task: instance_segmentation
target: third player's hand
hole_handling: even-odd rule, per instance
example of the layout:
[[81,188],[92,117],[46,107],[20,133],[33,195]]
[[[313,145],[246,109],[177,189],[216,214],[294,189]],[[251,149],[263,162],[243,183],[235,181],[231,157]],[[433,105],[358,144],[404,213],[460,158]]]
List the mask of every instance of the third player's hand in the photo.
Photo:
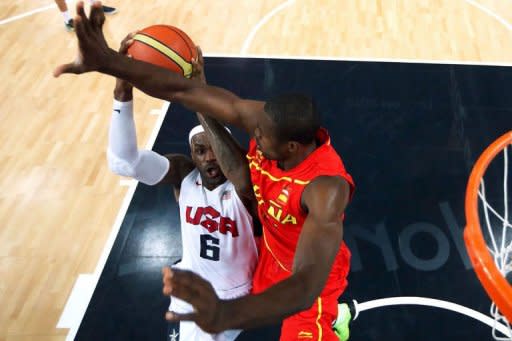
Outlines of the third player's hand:
[[217,333],[223,330],[223,319],[225,315],[223,309],[226,303],[219,299],[215,291],[210,283],[198,275],[190,271],[185,270],[171,269],[167,267],[162,270],[163,278],[163,293],[167,296],[171,295],[187,302],[193,306],[195,312],[187,314],[180,314],[171,311],[167,312],[165,317],[169,321],[193,321],[203,330],[208,333]]
[[194,59],[192,59],[192,62],[193,70],[190,78],[199,80],[203,83],[206,84],[206,80],[204,70],[204,61],[201,48],[197,45],[197,50],[198,56]]

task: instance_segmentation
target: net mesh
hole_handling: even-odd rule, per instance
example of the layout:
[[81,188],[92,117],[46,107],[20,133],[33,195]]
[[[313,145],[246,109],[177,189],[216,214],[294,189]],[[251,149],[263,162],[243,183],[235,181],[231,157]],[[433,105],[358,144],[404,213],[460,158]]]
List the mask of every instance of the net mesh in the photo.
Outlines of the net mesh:
[[[509,200],[508,195],[509,189],[508,178],[509,164],[508,155],[510,146],[506,146],[503,151],[503,179],[502,186],[503,214],[499,212],[495,205],[489,202],[484,179],[482,178],[478,194],[481,201],[482,211],[487,229],[487,236],[486,240],[489,251],[493,257],[497,267],[501,273],[510,283],[512,275],[512,224],[509,217]],[[492,334],[495,340],[512,340],[512,327],[506,317],[502,315],[494,303],[492,303],[490,310],[491,315],[495,321]],[[509,331],[509,336],[505,336],[497,331],[496,326],[499,322],[507,326]]]

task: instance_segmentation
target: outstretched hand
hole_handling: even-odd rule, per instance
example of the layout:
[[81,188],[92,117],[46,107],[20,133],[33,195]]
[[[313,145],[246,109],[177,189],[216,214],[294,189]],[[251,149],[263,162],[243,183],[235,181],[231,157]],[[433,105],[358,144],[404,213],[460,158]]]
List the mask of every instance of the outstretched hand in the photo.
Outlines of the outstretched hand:
[[165,316],[168,321],[194,321],[200,328],[209,333],[217,333],[223,330],[222,323],[222,319],[224,315],[222,311],[223,307],[223,301],[219,299],[210,283],[198,275],[190,271],[185,270],[171,269],[166,267],[162,269],[163,279],[163,294],[167,296],[171,295],[187,302],[195,308],[193,313],[184,314],[168,311]]
[[200,81],[205,84],[206,84],[206,80],[204,72],[204,61],[201,48],[197,45],[197,57],[191,60],[192,65],[193,69],[192,70],[191,79],[196,79]]
[[102,29],[105,19],[101,2],[95,1],[91,7],[89,17],[85,14],[83,1],[79,1],[76,6],[76,15],[74,19],[75,30],[78,41],[79,50],[76,59],[72,62],[67,64],[63,64],[57,67],[54,71],[54,76],[57,77],[64,73],[82,74],[87,72],[99,70],[108,61],[108,56],[115,52],[108,45],[103,34]]

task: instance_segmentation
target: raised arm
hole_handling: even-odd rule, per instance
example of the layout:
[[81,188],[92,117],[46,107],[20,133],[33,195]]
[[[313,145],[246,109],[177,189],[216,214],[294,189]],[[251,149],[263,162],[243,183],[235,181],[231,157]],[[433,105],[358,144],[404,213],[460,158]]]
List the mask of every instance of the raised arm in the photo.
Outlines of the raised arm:
[[344,179],[337,177],[319,177],[307,186],[303,194],[302,202],[308,213],[297,247],[291,276],[257,295],[250,295],[232,300],[219,300],[212,292],[211,285],[190,272],[176,270],[164,269],[164,294],[170,293],[191,303],[195,308],[195,313],[184,316],[168,312],[166,317],[171,320],[180,320],[189,319],[195,321],[204,331],[215,332],[228,329],[251,328],[280,321],[286,317],[310,307],[324,286],[343,238],[343,228],[342,217],[349,198],[349,185]]
[[96,2],[92,5],[89,17],[85,16],[83,1],[78,1],[77,6],[77,15],[74,22],[76,35],[79,43],[79,53],[74,62],[62,65],[56,68],[53,74],[57,77],[64,73],[70,73],[79,74],[92,71],[96,71],[126,80],[133,85],[151,96],[174,102],[179,102],[192,111],[205,113],[222,122],[235,125],[252,135],[255,128],[258,115],[263,115],[263,102],[241,99],[234,94],[224,89],[203,84],[198,81],[190,80],[159,67],[146,63],[130,59],[109,48],[103,35],[102,28],[105,19],[100,2]]
[[[252,187],[250,176],[250,172],[246,157],[246,152],[233,137],[219,122],[212,118],[198,112],[197,117],[204,129],[220,167],[226,178],[234,184],[237,193],[247,208],[252,213],[253,217],[257,218],[257,204]],[[198,56],[197,60],[193,61],[193,69],[192,78],[200,81],[206,83],[204,68],[204,62],[201,49],[197,46],[198,52]]]
[[[192,160],[184,155],[178,154],[170,154],[163,156],[151,150],[138,150],[135,125],[133,117],[133,97],[131,84],[121,79],[117,79],[114,91],[114,105],[109,134],[109,143],[107,151],[107,157],[110,170],[114,173],[123,176],[128,176],[148,185],[162,184],[170,184],[174,186],[176,197],[182,180],[194,167]],[[125,54],[132,41],[133,34],[130,34],[121,42],[120,53]]]

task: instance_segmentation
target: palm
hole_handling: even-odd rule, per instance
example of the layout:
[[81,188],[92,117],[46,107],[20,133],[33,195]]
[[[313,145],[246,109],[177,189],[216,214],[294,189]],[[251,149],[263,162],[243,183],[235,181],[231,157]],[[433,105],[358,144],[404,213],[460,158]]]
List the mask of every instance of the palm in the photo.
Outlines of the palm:
[[165,295],[172,295],[185,301],[192,305],[195,311],[189,314],[180,314],[173,312],[168,312],[166,318],[171,321],[193,321],[201,327],[205,332],[216,333],[222,331],[219,327],[219,315],[222,303],[219,299],[210,283],[196,274],[190,271],[173,269],[171,274],[170,268],[163,268],[163,282],[164,284],[163,291]]

